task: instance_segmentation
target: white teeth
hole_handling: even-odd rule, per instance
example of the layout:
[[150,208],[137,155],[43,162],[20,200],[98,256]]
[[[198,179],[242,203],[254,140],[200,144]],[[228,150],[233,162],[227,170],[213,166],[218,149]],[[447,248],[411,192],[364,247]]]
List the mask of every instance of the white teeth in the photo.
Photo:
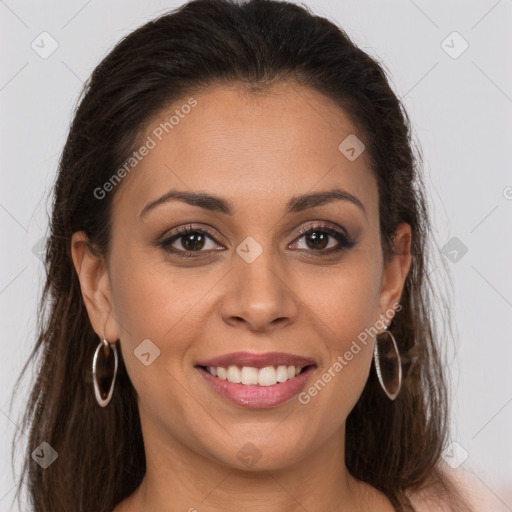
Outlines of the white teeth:
[[241,381],[241,373],[240,369],[236,366],[232,365],[233,366],[229,366],[227,373],[227,379],[229,382],[236,383],[240,383]]
[[256,385],[258,382],[258,369],[253,367],[242,367],[241,374],[241,383],[247,385]]
[[276,369],[272,366],[268,366],[270,367],[265,367],[260,369],[258,373],[258,384],[261,386],[269,386],[277,384]]
[[268,366],[263,368],[247,367],[239,367],[235,365],[230,365],[227,369],[224,367],[206,367],[207,371],[214,376],[232,383],[239,383],[247,385],[271,386],[278,383],[282,383],[298,375],[304,367],[289,365],[291,366],[280,365],[276,367],[272,366]]
[[288,378],[287,366],[281,365],[277,367],[276,378],[277,382],[284,382],[289,379]]

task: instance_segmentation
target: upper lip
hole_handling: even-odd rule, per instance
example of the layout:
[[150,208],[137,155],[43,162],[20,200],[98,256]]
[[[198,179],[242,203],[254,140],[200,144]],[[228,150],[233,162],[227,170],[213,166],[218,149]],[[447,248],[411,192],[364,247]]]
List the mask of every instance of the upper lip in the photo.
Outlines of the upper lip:
[[296,355],[280,352],[257,353],[245,352],[236,352],[215,357],[211,359],[201,361],[197,363],[197,366],[226,367],[233,365],[260,368],[268,366],[291,365],[301,367],[312,365],[317,365],[314,359]]

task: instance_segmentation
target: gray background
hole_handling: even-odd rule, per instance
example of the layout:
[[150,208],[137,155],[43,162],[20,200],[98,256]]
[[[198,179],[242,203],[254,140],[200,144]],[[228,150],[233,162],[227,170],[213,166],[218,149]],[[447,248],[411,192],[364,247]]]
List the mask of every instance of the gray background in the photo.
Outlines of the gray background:
[[[511,241],[512,199],[512,178],[510,152],[512,137],[512,74],[510,65],[512,13],[512,0],[461,2],[396,0],[390,1],[308,0],[313,11],[338,22],[359,46],[384,63],[395,92],[403,99],[423,151],[425,176],[435,223],[435,254],[438,262],[429,270],[443,291],[451,296],[449,308],[439,313],[452,319],[454,328],[442,342],[449,359],[453,385],[452,440],[457,443],[454,454],[446,454],[451,463],[476,474],[500,508],[512,511],[512,338],[509,322],[512,317]],[[49,191],[82,83],[107,52],[125,34],[164,11],[182,5],[182,1],[56,0],[40,3],[17,0],[0,0],[2,64],[0,74],[0,147],[1,151],[0,224],[2,246],[0,272],[0,430],[2,451],[0,461],[0,511],[10,510],[17,476],[10,471],[10,445],[28,388],[26,380],[12,409],[8,409],[14,382],[34,342],[36,301],[41,288],[43,267],[37,255],[37,243],[46,234]],[[51,39],[39,35],[46,30],[59,45],[53,54],[44,59],[30,46],[34,40],[39,52],[51,50]],[[446,265],[452,280],[447,280],[442,265]],[[459,55],[466,40],[470,47]]]

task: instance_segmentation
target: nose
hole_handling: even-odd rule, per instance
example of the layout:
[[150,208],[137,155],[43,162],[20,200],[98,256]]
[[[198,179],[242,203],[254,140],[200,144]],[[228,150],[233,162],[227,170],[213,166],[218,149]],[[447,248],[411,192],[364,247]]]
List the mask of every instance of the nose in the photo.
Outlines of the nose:
[[230,325],[236,327],[245,327],[254,332],[270,332],[275,329],[295,322],[298,312],[297,299],[293,291],[293,285],[287,277],[287,273],[277,264],[271,250],[263,250],[262,254],[254,261],[249,263],[237,255],[235,257],[234,267],[228,276],[229,282],[221,308],[223,320]]

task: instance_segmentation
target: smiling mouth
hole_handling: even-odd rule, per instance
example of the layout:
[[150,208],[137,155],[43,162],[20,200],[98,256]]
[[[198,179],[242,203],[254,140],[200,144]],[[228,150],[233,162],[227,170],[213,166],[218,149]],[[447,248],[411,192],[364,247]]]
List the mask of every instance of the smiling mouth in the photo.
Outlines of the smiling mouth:
[[199,366],[197,367],[220,379],[235,384],[241,384],[249,386],[258,386],[267,387],[282,383],[292,379],[304,372],[311,367],[315,367],[315,365],[300,366],[290,365],[267,366],[262,368],[243,366],[231,365],[227,367],[219,366]]

